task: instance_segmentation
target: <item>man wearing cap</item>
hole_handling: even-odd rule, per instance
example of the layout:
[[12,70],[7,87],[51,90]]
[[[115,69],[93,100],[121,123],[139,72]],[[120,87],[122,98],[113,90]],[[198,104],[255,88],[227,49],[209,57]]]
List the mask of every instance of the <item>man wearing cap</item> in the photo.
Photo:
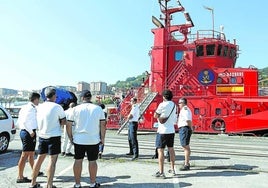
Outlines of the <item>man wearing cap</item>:
[[38,156],[33,169],[32,176],[31,187],[35,188],[40,187],[40,184],[36,183],[36,179],[42,164],[47,154],[49,155],[49,161],[47,169],[47,188],[57,187],[53,185],[53,179],[55,172],[56,164],[58,155],[61,151],[61,125],[65,125],[66,121],[65,114],[63,108],[59,104],[55,103],[56,99],[56,91],[54,87],[47,87],[45,90],[46,101],[44,103],[40,104],[37,110],[37,114],[38,132],[39,137]]
[[98,159],[99,147],[100,143],[104,144],[104,140],[106,131],[106,121],[105,116],[101,107],[97,105],[91,103],[91,98],[92,96],[90,91],[86,90],[81,92],[81,96],[82,104],[78,105],[79,106],[74,107],[72,112],[68,118],[68,121],[74,123],[73,135],[73,139],[75,155],[75,161],[73,166],[73,170],[75,179],[75,183],[74,188],[81,188],[81,181],[80,183],[81,178],[82,166],[83,160],[85,156],[85,152],[87,154],[89,175],[90,175],[90,183],[89,187],[99,187],[100,185],[96,180],[97,170],[98,168],[96,160]]
[[[159,171],[154,174],[155,177],[164,179],[165,178],[164,169],[164,150],[167,145],[170,156],[170,165],[171,169],[167,172],[174,174],[172,175],[176,175],[174,167],[175,163],[175,156],[174,145],[175,129],[174,124],[175,126],[177,118],[176,115],[176,111],[177,111],[175,103],[171,101],[173,97],[172,91],[168,90],[164,90],[162,93],[163,101],[158,106],[154,114],[154,118],[158,118],[158,126],[156,140],[156,146],[158,153],[158,155]],[[166,118],[168,119],[164,122],[160,121],[160,118]]]
[[187,105],[187,99],[185,98],[181,98],[180,100],[179,98],[179,103],[180,111],[178,120],[178,124],[180,141],[182,147],[184,151],[185,158],[184,165],[179,169],[182,171],[190,170],[190,162],[189,164],[191,150],[190,149],[190,140],[192,133],[192,115],[191,111]]

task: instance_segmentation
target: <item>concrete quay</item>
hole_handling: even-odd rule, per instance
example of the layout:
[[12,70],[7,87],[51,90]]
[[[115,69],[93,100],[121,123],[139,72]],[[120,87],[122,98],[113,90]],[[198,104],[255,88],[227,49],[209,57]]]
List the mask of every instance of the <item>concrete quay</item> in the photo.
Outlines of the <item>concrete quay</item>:
[[[179,188],[183,187],[202,188],[218,188],[240,187],[247,188],[258,187],[263,188],[268,186],[268,138],[219,135],[209,135],[193,134],[191,142],[192,153],[191,158],[191,171],[178,171],[183,162],[183,153],[180,147],[177,133],[175,138],[176,164],[176,176],[168,175],[169,164],[165,160],[165,169],[166,179],[158,179],[152,176],[158,169],[158,163],[157,159],[151,159],[154,152],[155,133],[151,133],[139,132],[138,136],[140,151],[140,156],[138,160],[131,161],[131,157],[125,155],[128,151],[128,143],[126,134],[117,135],[115,131],[108,130],[106,140],[103,157],[102,159],[98,160],[98,168],[99,166],[97,181],[101,183],[101,187],[122,188]],[[16,187],[20,188],[29,187],[30,183],[20,184],[16,184],[17,170],[17,164],[20,154],[21,143],[17,134],[14,142],[10,142],[9,152],[0,155],[0,187]],[[56,169],[54,183],[57,187],[68,188],[73,187],[74,181],[72,168],[73,164],[73,157],[67,157],[59,156]],[[87,160],[83,162],[82,181],[81,183],[83,188],[89,188],[89,181],[87,169]],[[46,176],[38,177],[37,180],[43,187],[46,187]],[[30,177],[31,170],[28,164],[26,164],[25,176]],[[42,172],[46,170],[47,159],[42,166]]]

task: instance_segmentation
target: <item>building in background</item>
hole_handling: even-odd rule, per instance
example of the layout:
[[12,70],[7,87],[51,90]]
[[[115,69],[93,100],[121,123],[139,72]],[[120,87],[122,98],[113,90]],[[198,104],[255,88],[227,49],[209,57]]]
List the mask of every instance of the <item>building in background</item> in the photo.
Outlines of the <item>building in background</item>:
[[100,82],[90,82],[90,90],[93,96],[94,95],[100,95],[107,94],[107,83],[99,81]]
[[5,88],[0,88],[0,96],[16,96],[18,94],[18,90]]
[[77,87],[77,92],[80,92],[84,90],[90,90],[90,84],[86,82],[82,81],[80,82],[78,82]]

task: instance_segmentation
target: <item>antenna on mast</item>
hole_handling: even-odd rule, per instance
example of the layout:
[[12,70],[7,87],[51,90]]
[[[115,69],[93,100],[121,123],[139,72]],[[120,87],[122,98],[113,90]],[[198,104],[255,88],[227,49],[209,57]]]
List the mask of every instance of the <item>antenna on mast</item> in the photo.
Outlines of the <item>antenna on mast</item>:
[[203,5],[204,8],[210,11],[211,11],[212,17],[212,27],[213,31],[212,29],[213,34],[212,32],[213,36],[214,39],[214,9]]

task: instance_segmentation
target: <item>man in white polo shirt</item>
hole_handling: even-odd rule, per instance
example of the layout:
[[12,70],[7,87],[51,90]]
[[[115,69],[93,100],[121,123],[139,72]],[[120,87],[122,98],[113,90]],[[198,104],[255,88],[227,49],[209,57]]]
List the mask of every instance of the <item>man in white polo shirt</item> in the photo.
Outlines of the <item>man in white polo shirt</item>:
[[187,105],[187,99],[185,98],[181,98],[180,100],[179,98],[179,103],[180,111],[178,120],[178,124],[180,141],[182,147],[184,151],[185,158],[184,165],[179,169],[182,171],[190,170],[190,162],[189,164],[190,158],[190,152],[191,154],[190,145],[190,140],[192,133],[192,115],[191,111]]
[[137,102],[137,98],[133,97],[131,100],[131,103],[132,107],[130,112],[127,118],[128,122],[129,120],[128,131],[128,135],[129,149],[129,153],[125,154],[128,155],[133,155],[132,159],[130,160],[134,160],[138,159],[139,155],[139,150],[137,137],[138,123],[139,118],[140,114],[140,110],[138,105]]
[[[39,104],[40,94],[34,92],[30,95],[28,104],[23,106],[20,111],[17,123],[21,130],[20,132],[20,136],[22,143],[22,147],[23,145],[21,156],[18,163],[18,177],[16,182],[19,183],[28,183],[32,181],[26,177],[23,176],[23,173],[27,159],[32,169],[33,169],[34,163],[34,156],[36,144],[36,136],[37,122],[36,115],[37,111],[36,108]],[[44,174],[40,171],[38,175]]]

